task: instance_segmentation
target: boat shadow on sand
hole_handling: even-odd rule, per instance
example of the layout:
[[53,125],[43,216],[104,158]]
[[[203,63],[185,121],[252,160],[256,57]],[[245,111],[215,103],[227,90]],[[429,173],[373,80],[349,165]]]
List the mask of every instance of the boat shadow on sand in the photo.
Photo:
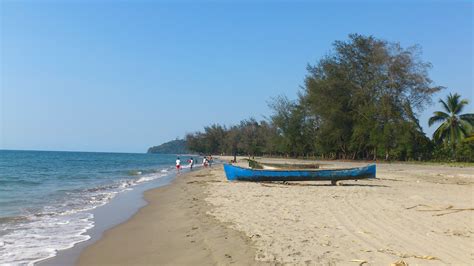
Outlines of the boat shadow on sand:
[[[334,185],[326,183],[302,183],[280,182],[275,182],[267,181],[269,182],[259,181],[261,182],[256,182],[264,186],[269,187],[273,187],[277,186],[282,187],[298,186],[317,187],[333,187]],[[389,187],[391,186],[376,184],[365,184],[345,183],[338,183],[337,187],[338,186],[349,187]],[[255,182],[247,181],[251,183],[257,183]],[[246,181],[238,181],[241,182],[248,182]]]

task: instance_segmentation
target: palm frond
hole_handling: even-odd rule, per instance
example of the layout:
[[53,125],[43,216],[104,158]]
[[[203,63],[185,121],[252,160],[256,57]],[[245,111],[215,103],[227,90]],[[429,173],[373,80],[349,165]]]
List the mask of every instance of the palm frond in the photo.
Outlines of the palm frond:
[[439,101],[442,105],[446,112],[451,113],[450,107],[448,105],[444,100],[440,99]]
[[456,136],[455,136],[458,141],[459,139],[459,141],[463,139],[467,136],[470,131],[469,129],[461,126],[455,128],[456,132]]
[[466,132],[467,134],[465,135],[470,135],[470,134],[473,130],[474,126],[468,122],[464,120],[459,120],[459,124],[461,128],[463,128]]
[[437,112],[434,112],[432,117],[430,118],[428,122],[429,126],[430,126],[437,122],[443,121],[449,118],[449,115],[445,113],[440,111],[435,111]]
[[464,139],[463,142],[474,142],[474,134],[473,134],[469,136]]
[[454,111],[453,109],[454,114],[458,114],[462,112],[464,108],[468,103],[468,100],[464,99],[460,101],[456,107]]
[[464,114],[459,116],[460,120],[462,120],[466,121],[472,125],[473,127],[474,125],[474,114],[472,113],[466,113],[468,114]]
[[460,95],[456,93],[453,95],[450,93],[447,98],[448,102],[447,102],[449,109],[451,113],[455,113],[455,111],[458,105],[459,105],[459,101]]
[[439,143],[445,139],[450,133],[450,129],[449,124],[445,122],[446,123],[443,123],[437,128],[433,134],[433,139],[438,143]]

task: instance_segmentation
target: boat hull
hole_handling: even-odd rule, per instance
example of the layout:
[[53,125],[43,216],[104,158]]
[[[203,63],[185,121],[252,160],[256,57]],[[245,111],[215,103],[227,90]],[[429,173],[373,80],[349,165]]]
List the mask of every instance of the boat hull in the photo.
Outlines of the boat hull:
[[362,179],[376,178],[376,165],[372,164],[363,167],[344,169],[307,170],[270,170],[252,169],[244,168],[228,164],[224,164],[224,169],[228,180],[232,181],[236,180],[245,181],[324,181],[355,180]]

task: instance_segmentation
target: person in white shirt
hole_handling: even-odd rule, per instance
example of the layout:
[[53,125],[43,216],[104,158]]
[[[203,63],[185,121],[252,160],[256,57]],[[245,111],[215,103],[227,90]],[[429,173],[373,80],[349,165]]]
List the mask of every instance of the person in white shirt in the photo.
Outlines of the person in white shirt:
[[179,157],[177,157],[176,164],[176,168],[178,172],[180,172],[181,164],[180,166],[181,162]]

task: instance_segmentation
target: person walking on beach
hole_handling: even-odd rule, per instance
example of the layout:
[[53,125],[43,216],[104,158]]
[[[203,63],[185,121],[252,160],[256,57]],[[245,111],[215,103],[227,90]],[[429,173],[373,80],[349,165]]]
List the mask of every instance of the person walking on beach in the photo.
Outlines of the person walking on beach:
[[203,157],[203,161],[202,165],[205,167],[209,166],[208,165],[207,157]]
[[192,170],[194,165],[194,161],[192,157],[191,156],[190,160],[188,160],[191,171]]
[[212,155],[209,155],[208,157],[208,161],[209,167],[212,167],[212,161],[213,163]]
[[179,174],[181,166],[181,164],[180,166],[181,162],[179,157],[177,157],[176,164],[176,168]]

